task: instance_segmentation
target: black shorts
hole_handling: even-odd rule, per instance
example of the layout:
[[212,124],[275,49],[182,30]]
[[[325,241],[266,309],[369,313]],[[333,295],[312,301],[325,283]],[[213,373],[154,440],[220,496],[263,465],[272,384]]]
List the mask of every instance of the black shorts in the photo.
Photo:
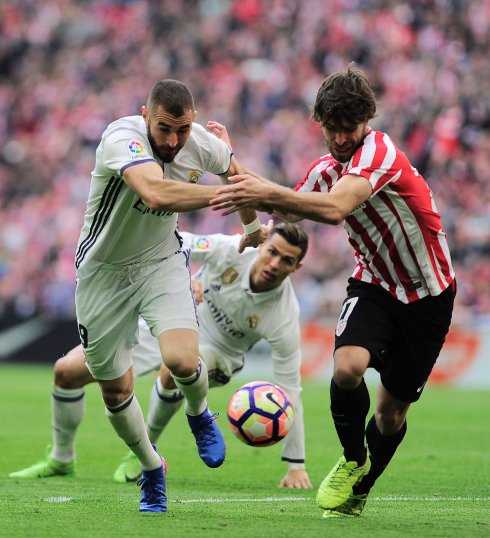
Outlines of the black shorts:
[[350,278],[347,290],[347,297],[344,302],[335,332],[335,349],[347,345],[355,345],[367,349],[371,355],[370,367],[375,368],[380,374],[383,385],[391,394],[405,402],[413,402],[419,399],[422,391],[443,346],[451,321],[455,292],[455,283],[438,296],[428,296],[415,302],[406,304],[396,299],[388,292],[376,285],[369,284]]

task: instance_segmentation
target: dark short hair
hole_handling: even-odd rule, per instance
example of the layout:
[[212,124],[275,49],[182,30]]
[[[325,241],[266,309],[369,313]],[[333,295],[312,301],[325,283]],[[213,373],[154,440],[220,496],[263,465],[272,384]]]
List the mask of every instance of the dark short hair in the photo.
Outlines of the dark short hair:
[[269,239],[273,237],[273,235],[278,234],[282,236],[286,241],[292,245],[300,248],[301,252],[298,261],[301,261],[304,257],[307,251],[308,245],[308,236],[304,230],[300,227],[298,225],[287,222],[280,222],[272,228],[269,234]]
[[192,94],[186,85],[179,81],[171,79],[164,79],[156,83],[150,92],[147,103],[147,108],[152,115],[160,105],[170,114],[176,117],[182,116],[190,110],[194,111],[194,102]]
[[316,100],[313,111],[313,119],[324,125],[330,120],[338,124],[356,124],[368,121],[376,116],[376,100],[373,90],[365,73],[353,62],[348,65],[346,70],[333,73],[324,80],[317,94]]

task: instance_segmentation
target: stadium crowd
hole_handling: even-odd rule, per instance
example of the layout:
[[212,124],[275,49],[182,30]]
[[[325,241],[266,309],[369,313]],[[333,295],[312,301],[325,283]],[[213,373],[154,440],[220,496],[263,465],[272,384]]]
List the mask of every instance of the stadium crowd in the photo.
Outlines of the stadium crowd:
[[[28,317],[38,313],[53,316],[74,315],[74,254],[85,207],[95,147],[105,126],[116,117],[138,113],[156,79],[175,78],[185,82],[194,93],[199,123],[212,118],[228,126],[236,153],[241,163],[283,184],[294,186],[317,156],[325,152],[320,127],[309,119],[316,92],[326,74],[355,60],[369,75],[380,103],[379,113],[372,125],[389,133],[428,181],[433,191],[448,235],[458,279],[456,322],[490,326],[490,65],[490,0],[436,0],[147,0],[79,0],[9,0],[0,3],[0,316]],[[345,290],[345,280],[355,264],[343,230],[304,221],[312,240],[304,269],[294,278],[304,320],[335,315]],[[179,215],[180,228],[198,233],[241,232],[237,216],[223,217],[209,209]]]

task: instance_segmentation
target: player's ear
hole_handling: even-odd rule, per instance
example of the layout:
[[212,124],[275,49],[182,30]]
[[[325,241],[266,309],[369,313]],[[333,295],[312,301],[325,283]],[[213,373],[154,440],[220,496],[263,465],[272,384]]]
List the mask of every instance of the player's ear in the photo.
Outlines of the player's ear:
[[303,263],[302,262],[298,262],[296,265],[296,267],[290,272],[295,272],[303,266]]
[[147,118],[148,120],[148,110],[146,106],[144,104],[141,108],[141,113],[146,122]]

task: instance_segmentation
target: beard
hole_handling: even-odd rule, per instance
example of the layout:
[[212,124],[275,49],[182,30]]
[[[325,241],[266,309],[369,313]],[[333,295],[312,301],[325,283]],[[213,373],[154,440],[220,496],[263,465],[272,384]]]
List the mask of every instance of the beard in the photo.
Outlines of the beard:
[[173,148],[169,146],[158,146],[148,127],[147,130],[147,136],[151,147],[154,154],[164,163],[168,163],[173,162],[176,156],[180,150],[182,146],[176,146]]
[[330,149],[330,152],[335,159],[340,162],[348,162],[354,154],[357,149],[360,146],[358,145],[353,148],[351,147],[347,149],[340,151],[336,149]]
[[366,135],[365,131],[360,137],[352,141],[344,147],[337,147],[333,142],[330,146],[328,139],[325,139],[326,146],[327,146],[332,156],[339,162],[344,163],[349,161],[353,156],[359,147],[361,146]]

